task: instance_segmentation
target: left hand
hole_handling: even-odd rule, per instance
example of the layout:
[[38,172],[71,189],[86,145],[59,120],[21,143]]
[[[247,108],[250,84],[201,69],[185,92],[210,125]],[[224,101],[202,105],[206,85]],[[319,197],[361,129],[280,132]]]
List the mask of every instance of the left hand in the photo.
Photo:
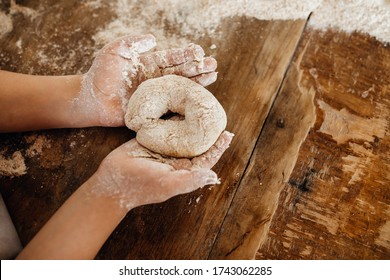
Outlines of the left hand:
[[204,57],[204,51],[200,46],[192,44],[185,48],[172,49],[161,51],[147,52],[157,45],[155,39],[152,35],[144,35],[140,36],[128,36],[119,38],[101,49],[97,54],[90,69],[83,77],[81,92],[79,98],[76,99],[76,108],[85,115],[82,117],[88,119],[97,126],[120,126],[124,125],[124,116],[129,98],[137,88],[140,83],[147,79],[157,77],[168,74],[175,74],[190,78],[202,85],[206,86],[214,82],[218,76],[215,70],[217,66],[216,59],[209,57]]

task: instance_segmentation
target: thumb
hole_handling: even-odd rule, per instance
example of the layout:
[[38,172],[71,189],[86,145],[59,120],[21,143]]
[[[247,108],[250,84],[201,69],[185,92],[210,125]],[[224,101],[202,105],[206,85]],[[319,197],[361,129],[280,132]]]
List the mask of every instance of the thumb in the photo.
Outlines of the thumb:
[[171,172],[163,179],[162,183],[163,187],[166,187],[174,195],[182,194],[191,192],[199,188],[209,185],[219,184],[220,182],[218,178],[216,173],[209,169],[201,168],[203,169],[183,170],[175,170]]
[[234,135],[234,134],[227,131],[223,131],[217,140],[210,149],[203,154],[192,159],[191,162],[194,168],[211,168],[216,164],[230,144]]

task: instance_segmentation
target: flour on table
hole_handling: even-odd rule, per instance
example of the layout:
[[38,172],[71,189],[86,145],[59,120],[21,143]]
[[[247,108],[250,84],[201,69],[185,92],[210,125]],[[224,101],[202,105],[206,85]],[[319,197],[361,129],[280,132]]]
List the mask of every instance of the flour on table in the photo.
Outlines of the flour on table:
[[[155,0],[135,1],[117,0],[109,3],[117,17],[94,36],[94,40],[99,44],[103,45],[120,36],[130,34],[142,34],[151,33],[156,36],[158,45],[161,49],[186,45],[189,41],[189,37],[196,40],[208,35],[214,37],[220,36],[218,29],[223,19],[236,16],[243,16],[255,18],[261,20],[288,20],[307,19],[312,12],[312,18],[309,23],[312,28],[323,30],[329,28],[333,28],[349,32],[356,31],[366,32],[383,42],[390,42],[389,28],[390,28],[389,0],[303,0],[299,1],[291,0],[203,0],[197,1],[167,0],[163,1]],[[175,34],[167,34],[167,30],[173,30]]]
[[2,154],[0,154],[0,176],[20,176],[27,173],[26,172],[27,168],[26,167],[23,155],[20,151],[17,151],[13,153],[11,157],[6,157]]
[[51,140],[43,135],[39,135],[35,134],[28,135],[24,137],[25,143],[29,145],[25,150],[23,149],[14,151],[9,157],[4,154],[10,154],[7,149],[0,151],[0,176],[11,176],[9,177],[19,176],[23,175],[27,173],[27,168],[25,163],[25,159],[40,156],[43,154],[43,148],[51,148]]
[[0,10],[0,38],[9,33],[13,30],[13,26],[12,17],[14,15],[20,13],[29,18],[33,19],[38,16],[39,13],[33,9],[19,5],[15,3],[15,0],[11,0],[10,2],[10,6],[8,14]]
[[[207,34],[215,36],[219,35],[217,30],[222,20],[225,18],[236,16],[242,16],[253,17],[264,20],[279,19],[294,19],[307,18],[311,11],[317,7],[321,0],[305,1],[290,1],[245,0],[241,1],[233,0],[202,0],[198,1],[167,0],[163,1],[157,0],[135,1],[117,0],[110,3],[112,8],[117,17],[103,29],[94,36],[95,41],[101,44],[105,44],[120,36],[128,34],[139,34],[152,33],[157,39],[158,45],[162,48],[179,47],[189,43],[188,38],[199,39]],[[176,35],[170,34],[166,34],[166,29],[174,29]]]
[[[157,39],[157,50],[185,46],[192,42],[200,41],[206,37],[221,39],[222,34],[220,28],[224,20],[232,17],[241,16],[263,20],[289,20],[306,19],[311,15],[308,26],[317,30],[326,30],[330,28],[347,32],[358,31],[367,33],[384,43],[390,43],[390,0],[303,0],[299,1],[289,0],[163,0],[87,0],[80,2],[80,8],[89,8],[92,17],[99,17],[101,11],[109,9],[114,16],[111,21],[98,29],[92,37],[82,37],[71,48],[64,49],[64,44],[55,40],[51,40],[55,35],[62,36],[63,26],[61,22],[55,23],[52,35],[41,32],[40,25],[50,12],[46,7],[47,3],[43,1],[33,9],[19,4],[12,0],[8,9],[0,10],[0,39],[13,31],[16,16],[22,15],[34,28],[40,42],[32,60],[36,59],[39,67],[28,67],[28,61],[23,71],[30,74],[44,74],[43,68],[47,73],[64,74],[82,74],[89,68],[89,60],[85,59],[81,68],[80,65],[81,57],[87,57],[99,50],[102,46],[120,36],[152,33]],[[15,45],[20,55],[28,48],[28,42],[16,37]],[[76,21],[74,27],[69,27],[72,34],[85,32]],[[10,58],[0,51],[0,59],[5,61]]]
[[26,151],[26,155],[31,158],[32,157],[42,154],[43,148],[49,148],[50,146],[50,140],[48,139],[43,135],[37,136],[33,135],[25,138],[27,143],[31,143],[31,145]]
[[0,38],[7,34],[13,30],[13,25],[11,17],[0,11]]
[[367,33],[381,41],[384,42],[390,43],[390,0],[357,0],[351,1],[345,0],[341,1],[337,0],[323,0],[321,5],[315,10],[309,22],[310,27],[323,30],[329,28],[341,30],[349,33],[355,31],[359,31]]

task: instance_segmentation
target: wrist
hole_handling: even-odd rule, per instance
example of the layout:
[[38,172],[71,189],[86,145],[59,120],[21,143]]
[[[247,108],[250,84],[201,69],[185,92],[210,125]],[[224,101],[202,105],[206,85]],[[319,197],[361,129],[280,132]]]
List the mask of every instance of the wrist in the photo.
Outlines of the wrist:
[[68,92],[70,93],[68,105],[68,121],[69,127],[77,128],[97,126],[101,126],[99,119],[99,113],[97,109],[98,107],[95,100],[91,94],[87,89],[86,83],[88,83],[87,78],[87,74],[71,76],[71,81],[68,87]]
[[79,90],[76,97],[73,98],[72,103],[72,109],[71,111],[73,123],[72,122],[73,127],[87,127],[96,126],[109,127],[124,126],[124,115],[125,113],[120,106],[117,105],[119,96],[115,90],[108,91],[114,93],[108,94],[95,85],[94,81],[94,76],[89,71],[88,73],[78,76],[79,82]]
[[121,219],[127,214],[126,213],[137,206],[129,206],[129,202],[130,198],[122,190],[123,186],[119,185],[111,178],[117,176],[114,174],[107,174],[107,172],[101,172],[100,167],[99,170],[88,179],[89,180],[82,185],[82,190],[89,201],[97,202],[97,207],[99,204],[104,212],[109,207],[113,213],[117,213],[115,215]]
[[[130,209],[125,209],[121,206],[120,201],[121,197],[117,187],[113,184],[111,184],[109,180],[105,180],[99,173],[100,172],[95,172],[84,184],[80,186],[81,197],[83,195],[84,200],[91,208],[95,208],[98,212],[97,208],[102,209],[106,213],[102,213],[102,215],[110,215],[112,219],[119,221],[125,216]],[[100,206],[104,205],[104,207]],[[109,211],[106,209],[110,209]]]

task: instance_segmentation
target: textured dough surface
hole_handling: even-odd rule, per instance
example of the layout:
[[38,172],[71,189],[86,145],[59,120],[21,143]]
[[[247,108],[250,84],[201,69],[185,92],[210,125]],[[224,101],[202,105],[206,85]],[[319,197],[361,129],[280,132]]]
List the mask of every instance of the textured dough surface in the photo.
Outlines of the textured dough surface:
[[[207,90],[202,86],[187,78],[174,75],[169,75],[161,77],[147,80],[140,85],[131,97],[129,101],[125,119],[126,126],[137,132],[136,138],[139,143],[154,152],[169,156],[178,157],[195,157],[207,151],[215,142],[226,126],[226,115],[223,108],[215,97]],[[180,114],[183,118],[160,119],[166,112],[172,112]]]

